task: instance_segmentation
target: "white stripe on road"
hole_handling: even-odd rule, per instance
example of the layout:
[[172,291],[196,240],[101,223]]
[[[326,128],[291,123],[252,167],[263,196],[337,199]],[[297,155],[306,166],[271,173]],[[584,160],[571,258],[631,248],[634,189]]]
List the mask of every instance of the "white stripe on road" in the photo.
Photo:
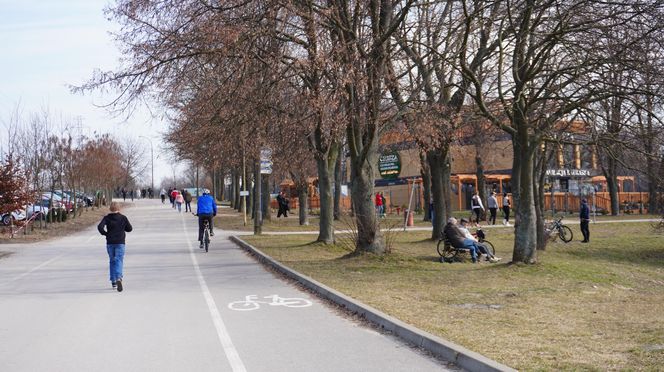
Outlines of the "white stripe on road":
[[205,299],[220,341],[229,362],[234,372],[246,372],[246,369],[237,351],[232,342],[231,338],[226,329],[225,325],[214,300],[211,294],[198,264],[196,256],[188,234],[184,219],[184,215],[181,216],[182,223],[190,254],[198,281]]

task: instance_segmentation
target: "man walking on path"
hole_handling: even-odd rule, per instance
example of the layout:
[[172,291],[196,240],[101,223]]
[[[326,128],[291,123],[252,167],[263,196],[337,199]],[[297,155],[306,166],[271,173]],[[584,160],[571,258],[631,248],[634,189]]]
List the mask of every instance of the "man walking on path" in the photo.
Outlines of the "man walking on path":
[[132,227],[127,217],[119,213],[119,206],[117,202],[111,202],[110,207],[110,213],[103,218],[97,227],[100,234],[106,236],[107,246],[107,250],[109,257],[109,266],[110,280],[113,288],[117,288],[117,292],[122,292],[123,288],[122,280],[123,276],[123,261],[125,250],[125,242],[126,232],[132,232]]
[[587,203],[587,199],[583,198],[581,202],[580,213],[579,218],[580,216],[580,227],[583,237],[582,243],[588,243],[590,234],[589,229],[589,220],[590,222],[589,213],[590,211]]
[[184,190],[185,211],[186,212],[192,212],[191,206],[192,196],[192,195],[188,190]]
[[488,222],[492,225],[496,224],[497,211],[498,207],[498,202],[496,196],[496,192],[492,192],[487,202],[489,211],[490,211],[490,217]]

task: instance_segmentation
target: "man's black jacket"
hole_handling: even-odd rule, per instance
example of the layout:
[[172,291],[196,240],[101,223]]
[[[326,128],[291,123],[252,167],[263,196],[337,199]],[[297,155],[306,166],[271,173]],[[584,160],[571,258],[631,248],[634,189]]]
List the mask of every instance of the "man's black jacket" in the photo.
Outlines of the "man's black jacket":
[[463,247],[464,245],[465,236],[464,235],[455,224],[447,223],[443,231],[446,237],[450,242],[453,247]]
[[98,226],[98,230],[101,234],[106,236],[107,244],[125,244],[125,232],[132,232],[132,227],[126,216],[119,213],[110,213],[104,217]]

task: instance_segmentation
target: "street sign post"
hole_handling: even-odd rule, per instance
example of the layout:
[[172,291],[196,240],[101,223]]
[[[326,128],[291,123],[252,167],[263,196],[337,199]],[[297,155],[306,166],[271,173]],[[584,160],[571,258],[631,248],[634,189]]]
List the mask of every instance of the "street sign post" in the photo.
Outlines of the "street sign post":
[[263,148],[260,152],[260,173],[263,174],[271,174],[272,172],[272,166],[273,164],[271,159],[272,151],[271,149],[267,148]]

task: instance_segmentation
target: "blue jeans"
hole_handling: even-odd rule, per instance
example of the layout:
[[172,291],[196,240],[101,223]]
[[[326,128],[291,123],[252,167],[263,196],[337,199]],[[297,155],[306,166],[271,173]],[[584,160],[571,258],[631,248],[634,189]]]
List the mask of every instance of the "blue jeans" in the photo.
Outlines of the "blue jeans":
[[477,260],[477,252],[478,252],[480,248],[477,243],[477,242],[471,239],[467,238],[465,239],[464,240],[464,247],[469,249],[471,254],[472,260],[475,261]]
[[107,244],[107,250],[109,257],[109,265],[110,281],[115,282],[119,279],[123,279],[123,261],[125,250],[125,244]]
[[178,212],[181,212],[181,209],[182,203],[176,202]]

